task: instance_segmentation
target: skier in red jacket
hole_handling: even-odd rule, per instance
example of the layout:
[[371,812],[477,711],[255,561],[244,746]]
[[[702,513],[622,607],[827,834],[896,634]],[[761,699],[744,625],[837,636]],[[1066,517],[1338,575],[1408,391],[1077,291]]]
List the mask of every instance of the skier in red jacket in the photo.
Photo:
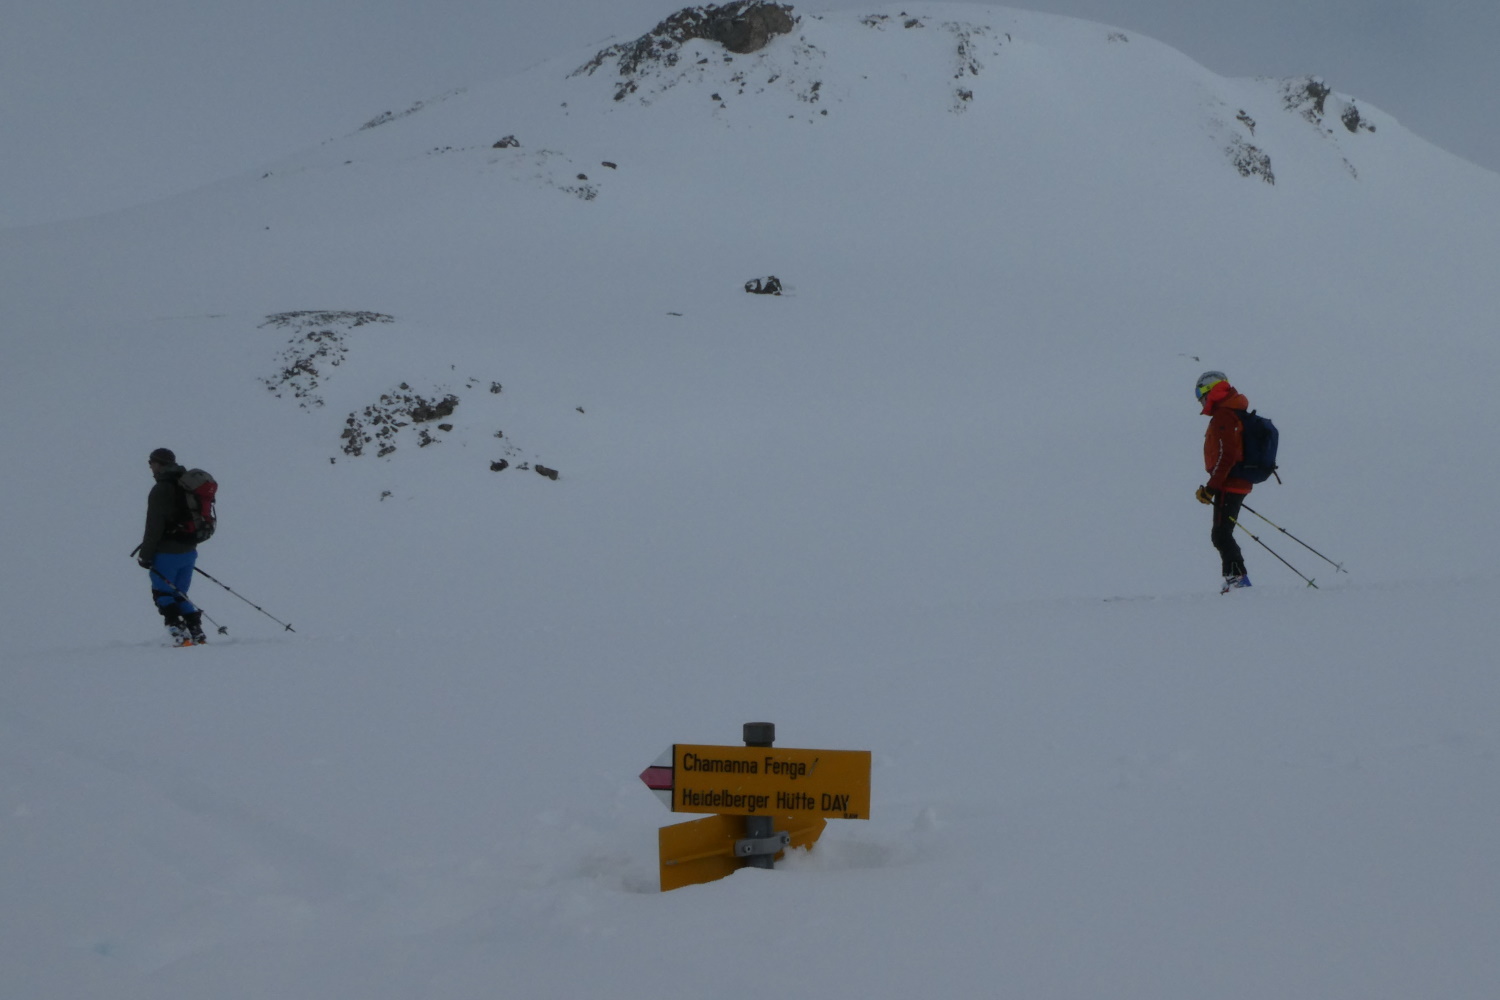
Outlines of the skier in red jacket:
[[1248,399],[1232,386],[1223,372],[1209,371],[1200,376],[1195,391],[1203,413],[1211,418],[1205,435],[1204,458],[1208,479],[1207,484],[1198,488],[1196,496],[1199,501],[1213,506],[1212,543],[1220,555],[1224,582],[1221,593],[1251,585],[1240,549],[1232,535],[1245,498],[1254,488],[1250,482],[1232,476],[1231,471],[1243,458],[1243,423],[1237,411],[1249,410]]

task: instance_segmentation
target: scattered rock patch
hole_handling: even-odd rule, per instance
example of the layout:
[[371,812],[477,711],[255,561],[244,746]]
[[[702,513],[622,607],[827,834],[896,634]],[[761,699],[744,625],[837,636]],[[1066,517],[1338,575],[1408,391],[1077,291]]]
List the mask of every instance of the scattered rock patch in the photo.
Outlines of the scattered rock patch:
[[324,401],[316,392],[328,368],[338,367],[348,355],[347,339],[351,331],[367,324],[395,322],[391,316],[367,311],[292,311],[267,316],[259,328],[274,327],[294,331],[288,345],[277,358],[279,372],[261,380],[273,394],[279,397],[289,394],[304,408],[324,406]]
[[1275,179],[1269,155],[1259,148],[1238,136],[1233,136],[1230,141],[1226,153],[1242,177],[1258,176],[1267,184],[1275,185]]
[[[458,405],[460,399],[451,393],[437,399],[429,399],[412,391],[408,384],[402,383],[397,389],[381,395],[379,401],[349,415],[341,435],[343,442],[341,449],[347,456],[360,457],[367,448],[374,447],[377,457],[383,457],[397,450],[397,436],[403,428],[450,415]],[[424,447],[437,441],[430,428],[421,428],[417,434],[418,447]]]
[[[259,326],[293,331],[289,341],[277,359],[277,372],[261,380],[276,396],[296,399],[301,408],[311,410],[325,406],[326,384],[334,369],[347,361],[351,350],[351,332],[366,325],[395,323],[394,316],[368,311],[302,310],[270,314]],[[442,383],[430,383],[428,388],[418,389],[408,380],[381,394],[377,401],[349,412],[339,430],[339,449],[344,457],[389,456],[403,443],[415,442],[418,449],[440,444],[460,427],[452,418],[460,405],[460,395]],[[495,472],[514,466],[530,469],[520,448],[498,431],[493,436],[503,441],[504,457],[489,464]],[[487,384],[490,395],[501,395],[504,386],[497,380],[463,379],[461,391],[480,392]],[[485,418],[483,413],[472,413],[467,422]],[[541,474],[555,480],[557,471],[549,469]]]

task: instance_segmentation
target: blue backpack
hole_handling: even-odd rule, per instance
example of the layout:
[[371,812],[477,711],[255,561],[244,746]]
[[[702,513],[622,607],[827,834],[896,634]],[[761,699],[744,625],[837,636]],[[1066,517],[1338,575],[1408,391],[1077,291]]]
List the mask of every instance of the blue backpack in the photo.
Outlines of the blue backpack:
[[1280,433],[1269,418],[1259,416],[1255,411],[1235,410],[1243,425],[1242,440],[1244,458],[1230,470],[1229,476],[1253,483],[1262,483],[1276,474],[1277,466],[1276,460]]

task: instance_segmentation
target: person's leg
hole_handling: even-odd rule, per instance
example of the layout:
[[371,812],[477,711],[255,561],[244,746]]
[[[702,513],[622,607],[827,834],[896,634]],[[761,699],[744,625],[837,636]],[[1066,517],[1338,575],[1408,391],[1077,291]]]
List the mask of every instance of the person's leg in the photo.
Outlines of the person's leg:
[[173,582],[179,594],[177,605],[190,637],[195,644],[206,642],[206,636],[202,627],[202,613],[187,597],[188,591],[193,579],[196,560],[196,550],[181,554],[175,562]]
[[186,597],[187,586],[190,585],[196,552],[183,553],[158,553],[154,559],[151,577],[153,598],[168,630],[174,639],[180,643],[191,637],[189,614],[192,621],[200,620],[197,609]]
[[149,575],[153,602],[169,628],[175,624],[180,624],[180,614],[177,609],[177,597],[173,590],[170,567],[165,563],[163,554],[157,554]]
[[1236,521],[1240,515],[1244,499],[1244,495],[1221,491],[1217,494],[1213,507],[1213,523],[1211,539],[1221,558],[1222,575],[1226,577],[1243,576],[1247,574],[1241,550],[1233,536]]
[[171,573],[171,580],[178,593],[179,612],[185,616],[199,611],[187,596],[193,580],[196,560],[196,549],[188,552],[172,556]]

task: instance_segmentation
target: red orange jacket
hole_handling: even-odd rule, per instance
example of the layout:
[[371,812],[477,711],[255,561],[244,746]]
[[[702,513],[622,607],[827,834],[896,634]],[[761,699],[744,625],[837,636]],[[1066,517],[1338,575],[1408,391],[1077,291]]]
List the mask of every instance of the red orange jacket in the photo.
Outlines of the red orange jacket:
[[1253,484],[1229,475],[1231,469],[1243,459],[1242,422],[1235,410],[1249,410],[1248,399],[1227,382],[1220,382],[1211,389],[1204,402],[1202,413],[1211,417],[1205,436],[1204,452],[1205,468],[1209,477],[1206,485],[1210,489],[1240,494],[1250,494]]

